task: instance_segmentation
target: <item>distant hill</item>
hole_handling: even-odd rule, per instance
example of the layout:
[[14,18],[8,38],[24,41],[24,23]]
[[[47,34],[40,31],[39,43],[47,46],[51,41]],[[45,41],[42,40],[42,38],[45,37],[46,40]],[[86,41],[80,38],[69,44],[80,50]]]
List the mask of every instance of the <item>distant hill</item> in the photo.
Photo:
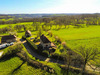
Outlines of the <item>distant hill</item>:
[[[88,13],[81,14],[83,13],[63,13],[59,14],[8,14],[4,15],[6,14],[1,14],[3,17],[3,15],[6,16],[10,16],[8,17],[15,16],[17,18],[36,18],[49,17],[56,17],[69,15],[88,15],[90,13],[86,14]],[[93,13],[99,15],[100,15],[100,13]],[[92,15],[92,14],[91,13],[91,15]]]
[[12,16],[8,15],[6,15],[0,14],[0,19],[5,19],[12,18]]
[[7,14],[10,16],[14,16],[20,18],[36,18],[49,17],[55,17],[56,15],[56,17],[59,16],[74,15],[79,15],[77,14]]

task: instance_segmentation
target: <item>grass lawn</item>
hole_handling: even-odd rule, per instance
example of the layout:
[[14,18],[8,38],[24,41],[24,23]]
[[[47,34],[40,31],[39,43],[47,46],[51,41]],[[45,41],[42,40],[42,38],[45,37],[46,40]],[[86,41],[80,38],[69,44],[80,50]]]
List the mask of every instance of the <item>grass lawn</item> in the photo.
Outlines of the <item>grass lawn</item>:
[[0,28],[2,28],[10,26],[14,27],[16,25],[29,25],[34,23],[32,22],[22,22],[24,23],[20,23],[12,24],[8,24],[0,25]]
[[58,35],[60,37],[64,40],[73,40],[82,39],[86,39],[93,38],[100,37],[100,26],[89,26],[91,27],[81,28],[74,28],[64,29],[56,30],[52,30],[52,32],[54,35]]
[[0,21],[13,21],[14,19],[15,18],[11,18],[7,19],[0,19]]

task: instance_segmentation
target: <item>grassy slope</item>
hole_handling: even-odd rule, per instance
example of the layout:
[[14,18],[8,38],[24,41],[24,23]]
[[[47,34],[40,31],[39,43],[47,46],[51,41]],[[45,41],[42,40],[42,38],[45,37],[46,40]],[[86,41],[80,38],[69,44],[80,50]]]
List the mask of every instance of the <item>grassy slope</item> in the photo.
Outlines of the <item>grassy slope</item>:
[[22,62],[20,59],[21,58],[15,57],[13,58],[12,58],[8,60],[2,60],[0,63],[0,75],[6,75],[12,73],[13,70],[19,66]]

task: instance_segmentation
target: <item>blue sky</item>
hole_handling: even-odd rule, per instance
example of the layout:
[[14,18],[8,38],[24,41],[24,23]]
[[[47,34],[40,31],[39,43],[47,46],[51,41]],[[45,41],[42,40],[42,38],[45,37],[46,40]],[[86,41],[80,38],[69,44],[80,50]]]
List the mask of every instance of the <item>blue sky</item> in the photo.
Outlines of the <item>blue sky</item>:
[[100,13],[100,0],[0,0],[0,14],[26,14],[41,13]]

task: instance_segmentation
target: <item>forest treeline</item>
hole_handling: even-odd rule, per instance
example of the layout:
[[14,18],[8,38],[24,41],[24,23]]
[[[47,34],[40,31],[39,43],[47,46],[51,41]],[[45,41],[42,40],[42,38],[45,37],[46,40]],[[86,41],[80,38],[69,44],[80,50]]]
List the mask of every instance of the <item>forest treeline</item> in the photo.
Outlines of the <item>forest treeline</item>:
[[[55,24],[56,26],[56,24],[59,25],[75,25],[80,24],[93,25],[100,25],[100,14],[84,14],[82,15],[72,15],[60,16],[56,17],[58,16],[54,17],[50,17],[38,18],[27,18],[19,19],[15,18],[14,20],[10,21],[2,21],[1,19],[0,24],[14,24],[24,22],[41,22],[39,23],[43,22],[47,24],[47,23],[51,23],[52,20],[54,25]],[[8,18],[12,17],[10,16],[6,17]]]

